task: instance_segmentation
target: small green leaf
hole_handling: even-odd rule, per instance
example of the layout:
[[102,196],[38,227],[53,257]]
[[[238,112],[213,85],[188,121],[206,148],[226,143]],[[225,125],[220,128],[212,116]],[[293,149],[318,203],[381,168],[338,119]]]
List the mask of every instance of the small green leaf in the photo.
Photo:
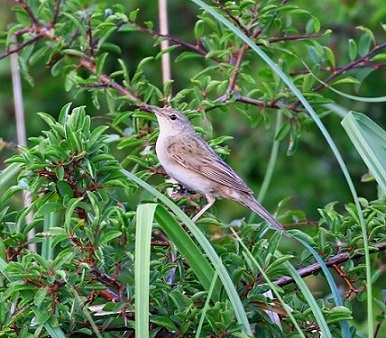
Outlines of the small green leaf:
[[195,59],[199,58],[203,58],[203,56],[199,54],[188,51],[183,51],[185,52],[180,53],[176,58],[174,62],[176,63],[181,62],[187,60]]
[[369,52],[371,45],[371,39],[370,35],[366,34],[365,34],[360,37],[358,45],[358,52],[360,56],[364,56],[365,55]]
[[346,77],[341,79],[340,79],[331,83],[330,82],[330,86],[334,86],[344,84],[357,84],[360,82],[356,79],[351,77]]
[[333,51],[329,48],[325,46],[323,48],[328,60],[333,68],[336,66],[335,56]]
[[314,17],[313,17],[309,19],[306,25],[306,32],[307,34],[318,33],[320,30],[320,24],[319,20]]
[[139,29],[136,26],[130,23],[127,23],[123,24],[123,25],[119,27],[118,31],[121,32],[127,32],[136,31]]
[[39,307],[42,303],[47,295],[48,289],[48,287],[44,287],[37,290],[34,297],[34,302],[35,306]]
[[351,61],[355,60],[357,56],[358,50],[357,44],[356,43],[353,39],[349,39],[349,57]]
[[39,314],[39,316],[37,316],[37,320],[39,324],[44,324],[49,320],[51,315],[48,312],[44,311]]
[[57,123],[56,122],[54,118],[50,115],[46,113],[38,112],[40,113],[37,113],[38,116],[46,122],[49,126],[52,126]]
[[64,178],[64,167],[62,166],[57,166],[55,169],[55,171],[56,175],[59,180],[63,180]]
[[37,210],[36,215],[36,217],[40,217],[50,213],[53,212],[55,212],[63,208],[63,204],[59,202],[52,202],[44,204]]
[[109,54],[105,52],[98,56],[98,58],[96,60],[96,74],[98,75],[102,74],[102,72],[106,59],[108,55]]
[[284,263],[290,260],[293,256],[287,255],[288,256],[284,256],[277,258],[267,267],[266,272],[268,274],[272,272],[277,268],[279,267],[281,268],[285,266]]
[[162,327],[164,327],[168,330],[177,332],[178,330],[177,326],[175,324],[169,317],[161,316],[155,316],[150,318],[150,322],[151,322]]
[[344,320],[348,320],[352,319],[352,315],[351,310],[346,307],[342,306],[334,306],[330,311],[327,316],[327,321],[329,324],[343,321]]
[[149,21],[145,21],[145,24],[148,29],[153,29],[154,27],[154,26],[153,22]]
[[129,20],[131,21],[135,21],[137,17],[139,10],[139,8],[137,8],[137,9],[130,12],[129,15]]
[[100,245],[101,245],[105,244],[122,235],[122,232],[118,231],[110,231],[105,234],[99,239],[97,244]]
[[73,189],[72,188],[67,182],[63,180],[59,180],[57,183],[57,187],[60,195],[63,197],[67,196],[71,198],[74,197]]
[[200,39],[204,34],[205,29],[205,25],[203,20],[198,20],[195,25],[194,28],[194,34],[196,38],[196,39]]
[[83,52],[75,49],[63,49],[62,52],[64,54],[70,55],[72,56],[83,57],[86,55]]

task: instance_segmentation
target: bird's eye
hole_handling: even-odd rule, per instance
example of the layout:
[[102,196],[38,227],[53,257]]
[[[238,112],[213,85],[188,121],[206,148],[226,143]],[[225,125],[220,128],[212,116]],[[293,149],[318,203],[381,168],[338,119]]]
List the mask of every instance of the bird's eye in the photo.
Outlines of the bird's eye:
[[174,121],[175,120],[177,119],[177,115],[175,114],[171,114],[170,117],[170,119]]

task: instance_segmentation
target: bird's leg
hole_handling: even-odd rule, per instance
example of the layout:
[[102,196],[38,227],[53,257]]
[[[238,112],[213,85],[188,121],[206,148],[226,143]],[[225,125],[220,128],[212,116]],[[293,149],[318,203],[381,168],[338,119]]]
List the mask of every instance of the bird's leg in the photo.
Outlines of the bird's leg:
[[173,199],[178,199],[187,198],[189,205],[187,208],[181,208],[184,209],[193,209],[193,208],[189,206],[191,205],[194,207],[195,211],[200,209],[200,205],[193,200],[199,198],[203,195],[199,193],[195,193],[195,192],[188,189],[179,184],[174,185],[178,189],[176,189],[170,194],[168,195]]
[[175,186],[174,184],[173,191],[168,195],[173,199],[180,199],[186,197],[189,193],[188,189],[184,187],[180,184],[176,184]]
[[207,195],[206,198],[208,202],[192,219],[193,222],[196,222],[209,208],[213,205],[216,200],[213,196],[209,195]]

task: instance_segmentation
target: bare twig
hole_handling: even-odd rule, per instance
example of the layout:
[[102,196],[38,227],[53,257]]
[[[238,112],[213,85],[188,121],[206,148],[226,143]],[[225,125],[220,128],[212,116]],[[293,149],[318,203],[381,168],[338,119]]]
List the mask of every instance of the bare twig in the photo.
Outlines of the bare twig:
[[[327,267],[332,267],[335,265],[339,265],[349,260],[350,259],[362,257],[364,256],[363,250],[357,250],[353,252],[355,253],[350,252],[346,252],[340,253],[328,259],[325,263]],[[316,273],[321,271],[322,269],[319,263],[313,263],[315,264],[297,270],[298,275],[302,278]],[[283,286],[290,284],[295,282],[293,278],[288,276],[283,276],[274,282],[276,285]],[[386,250],[386,242],[382,242],[371,245],[376,248],[373,252],[384,251]]]
[[59,15],[59,11],[61,3],[61,0],[57,0],[56,3],[54,10],[54,14],[52,22],[52,26],[54,26],[56,23]]

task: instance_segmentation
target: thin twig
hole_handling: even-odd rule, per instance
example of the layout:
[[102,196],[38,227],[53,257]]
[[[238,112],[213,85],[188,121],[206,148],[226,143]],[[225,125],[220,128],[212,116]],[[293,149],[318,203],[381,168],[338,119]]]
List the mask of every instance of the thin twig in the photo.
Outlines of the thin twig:
[[[352,252],[346,252],[340,253],[328,259],[325,263],[327,267],[332,267],[335,265],[339,265],[351,259],[362,257],[364,256],[363,249]],[[323,269],[319,263],[315,263],[311,265],[297,270],[298,275],[301,277],[305,277],[316,273],[321,271]],[[295,283],[294,278],[287,276],[283,276],[274,282],[276,285],[283,286],[290,284]],[[382,242],[371,245],[376,248],[373,252],[384,251],[386,250],[386,242]]]
[[54,10],[54,14],[52,22],[52,27],[54,27],[54,26],[57,22],[57,21],[59,14],[60,4],[61,6],[61,0],[57,0],[56,3]]
[[24,43],[20,44],[16,47],[7,51],[7,52],[2,55],[0,55],[0,60],[19,52],[19,51],[23,49],[27,46],[38,41],[39,40],[44,37],[43,34],[40,34],[34,37],[29,40],[25,41]]

